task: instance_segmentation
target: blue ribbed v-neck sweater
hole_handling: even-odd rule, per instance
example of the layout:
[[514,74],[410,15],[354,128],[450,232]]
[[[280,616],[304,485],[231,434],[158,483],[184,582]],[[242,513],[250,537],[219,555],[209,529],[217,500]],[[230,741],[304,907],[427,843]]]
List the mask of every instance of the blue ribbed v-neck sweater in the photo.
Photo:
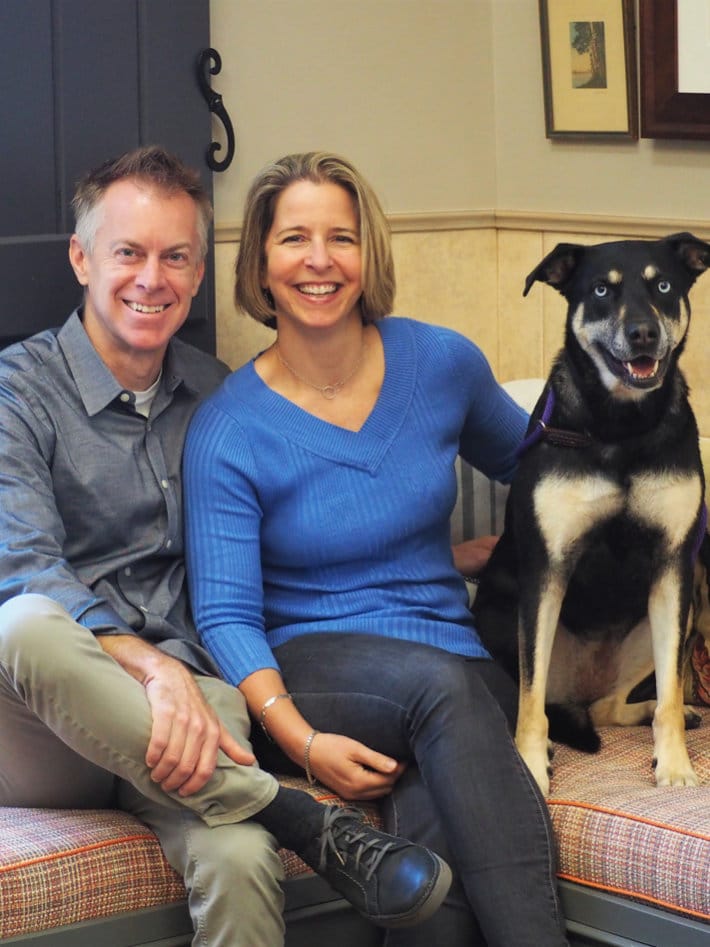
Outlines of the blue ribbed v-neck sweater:
[[457,495],[454,461],[458,452],[487,475],[506,482],[511,476],[528,417],[498,386],[480,349],[454,331],[392,316],[377,324],[384,345],[385,375],[379,398],[360,432],[352,432],[318,419],[265,386],[250,363],[233,373],[197,412],[188,435],[184,461],[187,553],[191,600],[199,632],[226,679],[235,685],[255,670],[278,667],[271,650],[296,635],[321,631],[366,632],[421,642],[467,656],[487,656],[472,626],[463,580],[453,567],[448,522]]

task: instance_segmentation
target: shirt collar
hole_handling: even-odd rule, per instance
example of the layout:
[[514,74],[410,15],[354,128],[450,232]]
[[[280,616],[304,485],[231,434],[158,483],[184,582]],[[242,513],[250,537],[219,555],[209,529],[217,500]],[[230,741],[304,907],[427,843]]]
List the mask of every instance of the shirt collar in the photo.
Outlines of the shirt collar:
[[192,383],[189,379],[195,376],[194,363],[194,349],[179,339],[173,337],[169,344],[164,361],[163,372],[164,383],[167,391],[171,394],[182,384],[191,393],[199,394],[201,389],[199,385]]
[[[78,391],[88,415],[94,416],[118,398],[125,390],[103,362],[87,334],[82,323],[79,309],[76,309],[58,332],[58,341],[76,383]],[[164,363],[163,378],[166,391],[172,395],[181,383],[192,391],[194,387],[184,380],[189,374],[189,364],[186,346],[175,340],[170,341]]]
[[65,357],[88,415],[93,417],[119,396],[124,390],[103,362],[88,336],[84,328],[79,314],[80,310],[75,310],[58,333],[58,343]]

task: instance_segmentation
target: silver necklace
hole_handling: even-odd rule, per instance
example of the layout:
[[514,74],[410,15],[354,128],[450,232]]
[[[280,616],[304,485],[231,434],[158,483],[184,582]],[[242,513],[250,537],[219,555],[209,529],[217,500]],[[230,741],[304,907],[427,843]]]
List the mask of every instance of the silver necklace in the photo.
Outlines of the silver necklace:
[[330,400],[334,399],[341,390],[354,376],[362,364],[364,356],[364,341],[359,356],[352,370],[342,379],[334,384],[318,385],[310,381],[299,373],[282,355],[278,343],[276,346],[276,355],[283,366],[300,381],[319,392],[325,399]]

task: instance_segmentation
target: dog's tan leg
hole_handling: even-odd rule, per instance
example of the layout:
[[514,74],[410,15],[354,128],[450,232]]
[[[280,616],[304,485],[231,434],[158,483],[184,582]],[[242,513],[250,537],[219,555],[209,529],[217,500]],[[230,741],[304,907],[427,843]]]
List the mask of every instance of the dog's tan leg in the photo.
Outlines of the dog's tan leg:
[[[545,707],[549,665],[563,599],[574,564],[583,547],[582,539],[598,523],[618,510],[621,503],[621,493],[617,485],[601,476],[550,476],[541,480],[535,487],[533,497],[536,523],[540,530],[548,560],[539,592],[534,588],[521,589],[521,623],[519,629],[520,653],[520,694],[516,742],[520,752],[544,795],[549,792],[548,724]],[[536,579],[525,573],[526,580],[533,583]],[[536,608],[530,608],[530,602],[536,602]]]
[[681,658],[681,642],[682,636],[679,618],[681,610],[680,593],[681,581],[676,568],[671,568],[664,573],[654,585],[649,600],[649,614],[651,625],[656,676],[657,704],[653,720],[654,748],[657,786],[694,786],[698,784],[698,779],[692,767],[687,751],[684,732],[685,726]]
[[684,582],[683,546],[692,529],[703,498],[702,479],[697,475],[680,476],[669,472],[666,476],[657,474],[634,477],[629,497],[630,507],[636,516],[663,531],[666,543],[665,553],[666,569],[657,576],[650,590],[648,612],[651,628],[656,680],[657,704],[653,719],[654,759],[657,785],[693,786],[698,783],[689,758],[685,741],[685,721],[682,672],[682,647],[686,633],[691,591]]
[[[540,595],[533,629],[524,628],[521,618],[519,630],[520,654],[520,683],[518,721],[516,731],[516,746],[544,795],[548,795],[550,782],[550,770],[548,748],[548,722],[545,710],[546,685],[552,649],[565,586],[558,580],[551,577]],[[526,649],[524,641],[534,642],[534,650],[530,656]]]

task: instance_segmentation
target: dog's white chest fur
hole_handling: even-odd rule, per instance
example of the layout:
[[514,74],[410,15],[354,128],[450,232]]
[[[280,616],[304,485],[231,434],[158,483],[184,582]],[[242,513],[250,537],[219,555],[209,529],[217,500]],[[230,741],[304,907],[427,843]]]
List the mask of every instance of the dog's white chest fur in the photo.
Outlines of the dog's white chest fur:
[[635,519],[659,530],[663,533],[669,552],[678,548],[685,538],[701,501],[702,489],[699,477],[684,472],[680,474],[671,473],[647,474],[631,477],[628,487],[602,475],[590,476],[551,475],[544,478],[534,489],[533,500],[536,517],[552,562],[561,562],[582,537],[598,525],[624,512],[629,512]]

